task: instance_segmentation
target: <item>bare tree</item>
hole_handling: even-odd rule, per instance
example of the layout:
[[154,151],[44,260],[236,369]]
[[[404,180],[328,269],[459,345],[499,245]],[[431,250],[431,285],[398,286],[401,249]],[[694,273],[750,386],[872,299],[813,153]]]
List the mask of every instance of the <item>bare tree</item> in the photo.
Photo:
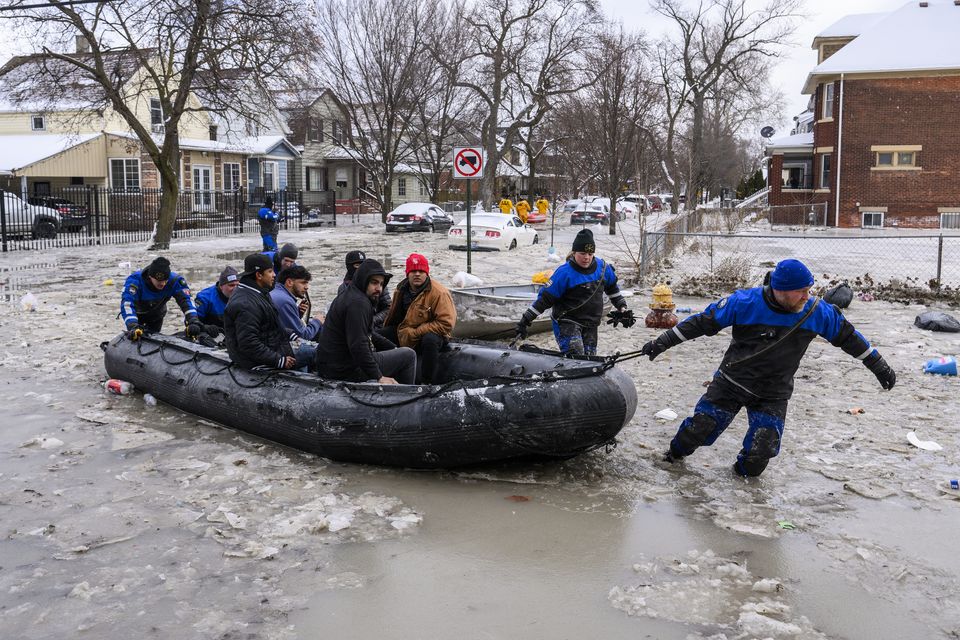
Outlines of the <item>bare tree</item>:
[[493,200],[497,168],[504,153],[515,143],[518,130],[537,126],[559,97],[593,83],[597,71],[586,66],[583,53],[593,46],[594,34],[589,26],[597,22],[596,0],[479,0],[467,18],[471,36],[463,58],[466,70],[459,84],[471,90],[482,105],[481,137],[488,169],[484,174],[481,186],[482,197],[488,202]]
[[[304,52],[317,50],[318,43],[304,23],[302,5],[274,0],[233,0],[227,3],[210,0],[128,0],[124,2],[93,2],[76,6],[53,2],[49,8],[25,9],[11,12],[36,43],[36,54],[13,60],[2,73],[13,100],[36,101],[38,95],[47,98],[50,110],[62,110],[64,104],[79,114],[94,115],[110,110],[120,116],[157,168],[161,190],[160,207],[151,249],[168,249],[174,225],[179,192],[180,130],[188,117],[208,118],[209,111],[230,112],[256,120],[263,111],[235,99],[236,83],[218,81],[227,70],[243,69],[259,79],[263,86],[306,73]],[[138,116],[137,106],[150,98],[159,99],[163,120],[163,132],[155,134]],[[204,88],[210,104],[200,104],[192,92],[199,72],[205,72]],[[70,53],[75,42],[81,45],[78,52]]]
[[340,138],[339,145],[351,153],[373,184],[372,197],[380,208],[384,220],[392,205],[392,184],[398,165],[412,158],[414,145],[412,127],[418,108],[429,92],[430,67],[424,41],[427,32],[425,26],[434,20],[437,4],[429,0],[321,0],[319,15],[320,31],[327,45],[320,53],[319,60],[333,90],[342,101],[350,117],[353,135]]
[[692,9],[682,0],[652,0],[653,9],[673,21],[680,30],[678,43],[686,82],[690,88],[691,123],[690,128],[690,160],[691,172],[687,203],[693,207],[696,192],[703,186],[705,172],[704,135],[704,120],[707,100],[718,84],[728,77],[734,79],[738,91],[753,92],[758,90],[755,73],[758,68],[772,63],[793,31],[793,22],[804,0],[768,0],[761,8],[751,9],[749,0],[702,0]]

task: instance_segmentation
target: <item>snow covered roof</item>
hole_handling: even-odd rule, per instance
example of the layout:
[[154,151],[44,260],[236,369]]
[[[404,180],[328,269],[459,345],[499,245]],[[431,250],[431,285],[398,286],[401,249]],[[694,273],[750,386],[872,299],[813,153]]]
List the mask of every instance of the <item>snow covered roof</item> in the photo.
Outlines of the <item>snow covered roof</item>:
[[0,136],[0,174],[12,174],[21,169],[84,143],[101,135],[100,133],[89,133],[85,134],[40,134],[6,135]]
[[807,132],[770,140],[766,146],[768,154],[774,151],[786,152],[787,151],[812,151],[814,139],[813,138],[813,132]]
[[[282,136],[255,136],[238,138],[233,140],[209,140],[180,137],[179,142],[181,149],[215,152],[238,153],[253,155],[269,155],[280,146],[284,147],[294,155],[299,155],[297,149]],[[128,132],[106,132],[111,135],[136,140],[137,136]],[[158,144],[162,144],[162,139],[154,137]]]
[[879,13],[855,14],[845,16],[822,31],[815,36],[813,48],[816,48],[817,40],[821,39],[832,38],[853,37],[858,36],[890,13]]
[[924,8],[915,0],[899,9],[886,15],[868,27],[858,36],[832,56],[813,69],[808,76],[803,90],[805,94],[812,93],[823,76],[838,76],[842,74],[881,73],[900,73],[918,71],[960,71],[960,49],[956,42],[956,34],[960,32],[960,8],[950,0],[929,0]]

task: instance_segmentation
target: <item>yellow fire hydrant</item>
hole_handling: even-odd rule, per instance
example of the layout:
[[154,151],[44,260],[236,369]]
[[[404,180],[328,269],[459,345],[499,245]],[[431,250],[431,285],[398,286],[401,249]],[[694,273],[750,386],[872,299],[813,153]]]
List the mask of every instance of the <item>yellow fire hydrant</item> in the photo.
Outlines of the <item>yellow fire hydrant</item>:
[[673,312],[676,306],[672,300],[672,290],[665,284],[658,284],[652,289],[653,299],[650,305],[651,311],[645,318],[645,327],[652,328],[668,329],[674,327],[678,322],[678,318]]

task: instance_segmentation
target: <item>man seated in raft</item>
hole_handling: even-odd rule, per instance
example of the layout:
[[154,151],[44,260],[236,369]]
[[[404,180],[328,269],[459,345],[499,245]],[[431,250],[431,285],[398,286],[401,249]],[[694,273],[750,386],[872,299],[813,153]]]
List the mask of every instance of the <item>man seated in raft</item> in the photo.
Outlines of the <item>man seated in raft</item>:
[[413,348],[419,356],[422,382],[429,384],[433,383],[441,350],[446,347],[456,322],[456,309],[450,292],[441,284],[429,276],[429,265],[426,256],[414,253],[406,259],[406,278],[398,285],[381,334],[400,346]]
[[223,334],[223,315],[228,301],[239,283],[239,273],[232,267],[227,265],[220,274],[216,283],[199,291],[195,298],[195,306],[199,319],[204,325],[205,331],[210,338],[216,338]]
[[275,277],[271,258],[257,252],[247,256],[244,261],[244,270],[240,275],[240,282],[227,304],[224,315],[225,345],[232,361],[241,367],[248,369],[275,368],[280,369],[307,368],[313,359],[314,345],[301,344],[295,352],[290,342],[298,337],[296,333],[286,331],[281,327],[277,309],[271,301],[270,292],[274,285]]
[[183,313],[186,326],[186,335],[191,338],[198,338],[203,331],[203,325],[198,318],[197,313],[190,296],[189,286],[184,278],[171,270],[169,260],[163,257],[158,257],[142,270],[133,272],[126,280],[121,295],[120,317],[122,317],[129,339],[138,340],[144,333],[161,331],[169,299],[174,298]]
[[382,384],[413,384],[416,371],[416,353],[408,347],[399,347],[374,331],[373,322],[377,302],[391,277],[376,260],[367,259],[359,266],[350,284],[334,300],[329,308],[317,346],[317,368],[320,375],[327,378],[357,382],[376,381]]
[[[337,293],[338,295],[344,291],[350,284],[358,267],[366,258],[364,252],[358,250],[354,250],[347,253],[345,259],[346,273],[342,282],[339,286]],[[375,309],[374,322],[374,327],[377,331],[383,326],[386,316],[391,304],[391,294],[384,288],[379,298]]]
[[275,285],[270,293],[270,297],[279,314],[280,325],[285,331],[296,334],[303,340],[316,341],[321,331],[324,318],[323,314],[317,314],[306,322],[302,318],[300,307],[301,301],[306,299],[312,277],[309,271],[302,265],[293,265],[280,272]]

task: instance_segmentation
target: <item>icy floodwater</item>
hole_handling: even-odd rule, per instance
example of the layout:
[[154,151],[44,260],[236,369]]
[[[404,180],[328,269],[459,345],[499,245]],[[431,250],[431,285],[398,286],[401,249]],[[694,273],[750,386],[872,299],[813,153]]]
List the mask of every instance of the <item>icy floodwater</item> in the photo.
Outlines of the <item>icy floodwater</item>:
[[[726,346],[728,333],[682,345],[652,363],[635,359],[622,365],[636,380],[640,403],[617,448],[558,463],[515,463],[459,471],[417,472],[339,464],[235,433],[167,406],[147,406],[140,392],[124,397],[105,395],[100,341],[116,335],[119,288],[128,271],[150,260],[143,247],[107,247],[0,256],[0,283],[9,301],[0,303],[0,399],[5,409],[0,444],[0,638],[92,637],[212,638],[639,638],[953,638],[960,635],[960,561],[954,541],[960,517],[960,492],[949,489],[949,479],[958,477],[957,379],[923,375],[919,367],[927,357],[960,353],[960,335],[931,334],[911,326],[921,307],[857,301],[846,314],[899,371],[897,388],[884,393],[864,367],[820,339],[812,344],[798,377],[781,455],[759,481],[745,482],[729,473],[746,425],[740,416],[720,440],[676,468],[657,461],[680,420],[692,407]],[[343,252],[358,246],[398,264],[414,248],[429,256],[432,276],[448,282],[463,265],[463,254],[449,251],[442,235],[385,236],[374,226],[281,235],[302,245],[301,261],[315,273],[310,297],[323,308],[341,276]],[[255,236],[178,242],[166,256],[200,289],[229,261],[260,244]],[[543,245],[501,254],[474,256],[474,272],[488,283],[528,280],[532,272],[550,267]],[[615,330],[602,326],[600,351],[635,350],[657,332],[641,328]],[[628,262],[617,243],[596,229],[599,252],[624,272]],[[941,451],[921,451],[906,440],[909,432],[942,445]],[[17,302],[28,289],[37,299],[36,311],[24,311]],[[567,247],[576,229],[563,227],[555,244]],[[679,305],[701,309],[709,300],[678,298]],[[639,311],[650,292],[641,289],[631,303]],[[665,407],[680,415],[675,421],[654,418]],[[167,323],[177,327],[180,313],[171,305]]]

